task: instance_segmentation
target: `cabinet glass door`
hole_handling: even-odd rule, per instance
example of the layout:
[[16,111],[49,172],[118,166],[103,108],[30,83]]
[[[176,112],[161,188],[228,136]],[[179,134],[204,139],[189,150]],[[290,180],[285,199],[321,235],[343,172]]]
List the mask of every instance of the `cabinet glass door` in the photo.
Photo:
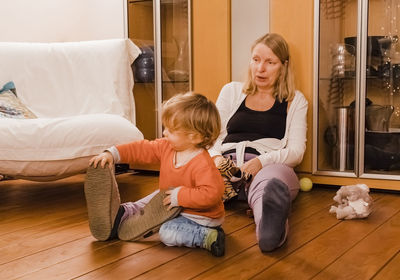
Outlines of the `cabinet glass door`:
[[191,53],[190,18],[190,0],[128,0],[128,31],[130,39],[141,48],[142,53],[133,64],[135,83],[133,92],[135,100],[137,126],[143,132],[145,139],[154,139],[162,136],[161,113],[161,106],[163,102],[178,93],[188,92],[191,88]]
[[156,126],[157,120],[156,110],[157,106],[155,78],[155,56],[154,49],[155,43],[154,39],[153,10],[153,1],[132,0],[128,2],[128,26],[129,38],[141,49],[142,53],[135,61],[133,65],[134,78],[135,82],[133,92],[135,100],[136,114],[136,125],[141,130],[144,135],[145,139],[152,139],[156,138]]
[[368,35],[364,37],[367,47],[364,55],[366,79],[365,84],[365,104],[361,104],[364,111],[365,129],[363,132],[364,137],[364,165],[364,173],[393,175],[400,174],[400,46],[398,42],[398,28],[400,28],[400,0],[370,0],[368,3]]
[[319,13],[317,27],[318,32],[317,37],[318,52],[316,56],[318,62],[316,72],[318,78],[315,87],[317,91],[314,102],[317,106],[314,110],[314,139],[317,145],[314,149],[314,164],[318,172],[331,174],[338,172],[342,175],[355,176],[356,140],[356,115],[357,81],[356,69],[357,63],[357,35],[358,1],[326,0],[315,1]]
[[177,0],[173,1],[169,0],[161,0],[161,10],[162,28],[161,32],[162,44],[162,100],[164,101],[178,93],[183,93],[189,91],[191,87],[190,82],[191,62],[190,58],[189,21],[189,4],[187,0]]

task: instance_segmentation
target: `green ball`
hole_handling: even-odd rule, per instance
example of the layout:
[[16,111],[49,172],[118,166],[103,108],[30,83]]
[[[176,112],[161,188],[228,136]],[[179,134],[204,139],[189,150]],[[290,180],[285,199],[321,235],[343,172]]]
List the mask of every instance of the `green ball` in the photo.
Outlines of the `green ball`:
[[304,177],[300,179],[300,187],[301,191],[310,191],[312,188],[313,184],[310,178]]

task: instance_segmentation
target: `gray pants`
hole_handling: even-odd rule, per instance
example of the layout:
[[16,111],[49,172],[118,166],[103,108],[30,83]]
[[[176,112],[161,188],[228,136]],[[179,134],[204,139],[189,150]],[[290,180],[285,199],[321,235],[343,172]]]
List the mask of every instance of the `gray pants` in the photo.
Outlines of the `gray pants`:
[[[250,186],[249,185],[247,200],[250,207],[253,211],[254,219],[256,226],[256,230],[257,240],[259,240],[258,234],[260,222],[262,214],[262,198],[264,191],[264,189],[270,179],[275,178],[279,179],[283,182],[288,186],[292,202],[296,197],[300,187],[298,178],[293,169],[283,164],[272,164],[262,168],[256,175],[253,180]],[[245,155],[245,162],[257,156],[253,154],[247,153]],[[234,161],[236,160],[236,154],[230,154],[225,156],[231,156]]]

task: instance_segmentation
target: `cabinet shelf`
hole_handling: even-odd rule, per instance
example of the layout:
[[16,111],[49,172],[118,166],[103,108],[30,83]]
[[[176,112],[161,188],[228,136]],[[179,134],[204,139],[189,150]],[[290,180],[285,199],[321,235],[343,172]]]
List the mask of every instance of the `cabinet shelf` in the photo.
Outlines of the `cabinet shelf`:
[[[189,81],[162,81],[162,83],[177,84],[189,84]],[[135,81],[135,84],[147,84],[154,85],[154,82],[145,82]]]
[[[189,0],[161,0],[162,4],[178,4],[185,3]],[[147,3],[152,6],[153,0],[129,0],[129,4],[143,3]]]
[[[356,76],[347,76],[343,77],[335,77],[338,79],[343,80],[347,80],[354,81],[356,78]],[[376,76],[366,76],[366,79],[371,80],[383,79],[383,78]],[[319,80],[330,80],[333,78],[331,77],[320,77]]]
[[148,3],[148,5],[152,5],[153,0],[131,0],[127,3],[131,4],[142,3]]

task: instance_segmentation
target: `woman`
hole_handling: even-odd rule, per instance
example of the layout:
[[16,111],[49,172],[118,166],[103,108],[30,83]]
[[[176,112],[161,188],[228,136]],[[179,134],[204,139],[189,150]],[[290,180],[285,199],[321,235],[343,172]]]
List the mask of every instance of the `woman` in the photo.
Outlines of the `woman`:
[[224,86],[217,100],[216,104],[221,116],[222,126],[221,133],[216,143],[209,151],[217,166],[223,161],[223,157],[231,157],[243,171],[252,174],[254,178],[247,190],[238,196],[247,199],[249,204],[253,211],[257,237],[261,251],[265,252],[274,250],[279,247],[285,242],[288,232],[288,218],[291,202],[297,195],[299,188],[299,182],[293,168],[301,162],[306,148],[306,135],[307,125],[306,118],[308,105],[307,101],[301,92],[295,90],[289,52],[287,43],[280,35],[269,33],[255,41],[251,49],[251,59],[248,72],[248,77],[246,83],[232,82]]

